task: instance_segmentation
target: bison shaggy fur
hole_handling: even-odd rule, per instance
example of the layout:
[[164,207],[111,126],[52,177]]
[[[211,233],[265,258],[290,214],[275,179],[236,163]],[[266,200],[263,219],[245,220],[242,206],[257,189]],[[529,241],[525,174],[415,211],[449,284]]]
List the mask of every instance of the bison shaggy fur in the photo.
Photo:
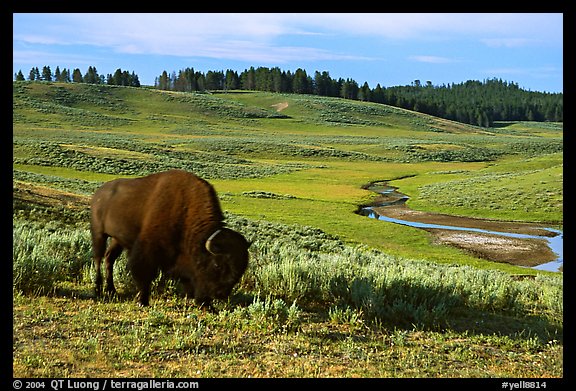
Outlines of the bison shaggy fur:
[[164,275],[179,279],[183,284],[187,295],[193,297],[198,304],[210,307],[213,299],[226,299],[247,268],[249,244],[241,234],[224,226],[223,216],[215,190],[208,182],[191,173],[179,170],[171,170],[136,179],[117,179],[103,184],[95,193],[91,202],[91,230],[96,278],[95,282],[96,296],[101,296],[102,290],[101,261],[105,259],[106,275],[106,291],[114,294],[113,269],[114,262],[123,250],[127,250],[128,258],[127,266],[137,286],[139,303],[144,306],[149,304],[151,284],[161,270]]

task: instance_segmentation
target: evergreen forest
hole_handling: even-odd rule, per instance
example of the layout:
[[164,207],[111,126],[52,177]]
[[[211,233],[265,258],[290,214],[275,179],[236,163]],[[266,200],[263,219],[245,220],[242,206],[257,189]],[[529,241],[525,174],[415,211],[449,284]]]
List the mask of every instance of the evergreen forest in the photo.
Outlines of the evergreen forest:
[[[494,78],[481,81],[474,80],[458,83],[435,85],[430,81],[423,83],[419,80],[414,80],[410,85],[383,87],[379,83],[372,89],[365,81],[361,86],[354,79],[332,78],[328,71],[315,71],[312,77],[301,67],[294,71],[284,71],[277,67],[251,67],[240,73],[234,70],[201,72],[189,67],[176,72],[163,71],[155,80],[153,88],[185,92],[224,92],[230,90],[240,90],[317,95],[380,103],[428,114],[463,123],[484,127],[494,127],[497,121],[514,121],[563,122],[563,93],[552,93],[525,90],[516,83]],[[134,72],[122,71],[119,67],[113,74],[99,75],[95,67],[90,66],[84,75],[78,68],[71,71],[65,68],[61,71],[58,66],[53,74],[49,66],[44,66],[41,73],[38,67],[34,67],[29,71],[28,80],[117,85],[137,87],[141,86],[138,76]],[[25,80],[24,74],[20,71],[14,75],[16,80]]]

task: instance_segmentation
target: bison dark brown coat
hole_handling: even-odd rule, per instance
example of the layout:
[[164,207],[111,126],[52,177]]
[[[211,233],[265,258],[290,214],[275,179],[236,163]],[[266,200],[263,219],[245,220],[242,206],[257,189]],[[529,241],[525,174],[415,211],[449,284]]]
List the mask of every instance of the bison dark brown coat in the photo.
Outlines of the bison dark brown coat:
[[[172,170],[134,179],[118,179],[105,183],[94,194],[91,205],[91,229],[96,275],[96,296],[101,295],[102,289],[101,260],[105,257],[106,275],[106,292],[115,293],[112,270],[114,262],[125,248],[128,252],[128,267],[139,291],[138,298],[140,304],[146,306],[149,302],[151,284],[160,270],[167,275],[181,280],[188,295],[193,296],[197,303],[211,306],[211,299],[226,299],[247,268],[249,244],[241,234],[224,227],[223,216],[215,190],[209,183],[193,174],[178,170]],[[111,241],[106,249],[108,237]]]

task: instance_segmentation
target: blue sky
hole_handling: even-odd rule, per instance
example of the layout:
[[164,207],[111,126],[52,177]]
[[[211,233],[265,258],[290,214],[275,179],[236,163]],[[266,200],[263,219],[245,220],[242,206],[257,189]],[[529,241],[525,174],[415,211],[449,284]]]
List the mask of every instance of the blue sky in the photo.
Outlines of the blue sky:
[[95,66],[100,74],[114,73],[117,68],[137,73],[142,84],[151,85],[164,70],[170,72],[192,67],[198,71],[233,69],[239,73],[251,66],[278,67],[283,70],[305,69],[312,77],[315,71],[328,71],[332,78],[352,78],[360,84],[367,82],[372,89],[379,83],[383,87],[411,84],[416,79],[436,85],[497,78],[518,83],[520,87],[534,91],[563,92],[563,14],[559,13],[463,13],[390,13],[352,13],[292,14],[288,13],[192,14],[160,14],[14,13],[13,18],[13,73],[21,69],[26,78],[32,67],[79,68],[84,74],[89,66]]

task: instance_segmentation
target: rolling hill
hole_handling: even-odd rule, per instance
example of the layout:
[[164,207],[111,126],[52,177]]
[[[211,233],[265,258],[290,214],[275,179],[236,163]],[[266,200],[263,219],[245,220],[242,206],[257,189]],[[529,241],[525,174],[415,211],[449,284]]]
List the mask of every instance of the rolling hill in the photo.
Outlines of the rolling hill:
[[[159,91],[153,89],[67,83],[13,82],[13,372],[15,377],[502,377],[563,377],[563,275],[485,259],[473,252],[439,243],[425,230],[369,219],[354,212],[376,198],[364,185],[385,180],[409,196],[408,206],[418,211],[500,221],[561,227],[563,216],[563,129],[560,123],[499,123],[493,128],[475,127],[384,105],[317,96],[238,91],[200,94]],[[101,301],[93,301],[88,199],[100,183],[119,177],[132,177],[172,168],[188,169],[208,179],[216,188],[229,225],[251,240],[249,268],[229,301],[217,302],[218,313],[205,313],[179,296],[177,286],[171,284],[164,293],[155,290],[151,307],[143,310],[133,304],[130,279],[120,261],[114,267],[120,295]]]
[[[340,225],[339,220],[355,221],[351,215],[360,204],[368,202],[374,196],[361,186],[375,180],[393,180],[412,196],[409,204],[418,209],[484,218],[558,223],[562,222],[562,125],[554,123],[511,123],[489,128],[471,126],[385,105],[318,96],[241,91],[213,94],[170,92],[151,89],[70,83],[13,82],[13,160],[16,180],[41,182],[45,185],[88,195],[103,181],[119,176],[139,176],[172,168],[186,169],[211,180],[222,194],[224,207],[246,216],[317,226],[350,240],[374,245],[382,241],[363,232],[358,236],[355,223]],[[315,213],[297,213],[286,201],[271,210],[267,206],[274,201],[242,196],[243,192],[259,191],[293,195],[302,210],[322,210]],[[467,184],[462,193],[437,192],[455,181]],[[412,250],[409,244],[400,245],[400,254],[415,256],[422,249]],[[335,215],[332,222],[319,217],[322,213]],[[514,177],[524,177],[518,190],[514,185]],[[499,176],[497,167],[504,167]]]

